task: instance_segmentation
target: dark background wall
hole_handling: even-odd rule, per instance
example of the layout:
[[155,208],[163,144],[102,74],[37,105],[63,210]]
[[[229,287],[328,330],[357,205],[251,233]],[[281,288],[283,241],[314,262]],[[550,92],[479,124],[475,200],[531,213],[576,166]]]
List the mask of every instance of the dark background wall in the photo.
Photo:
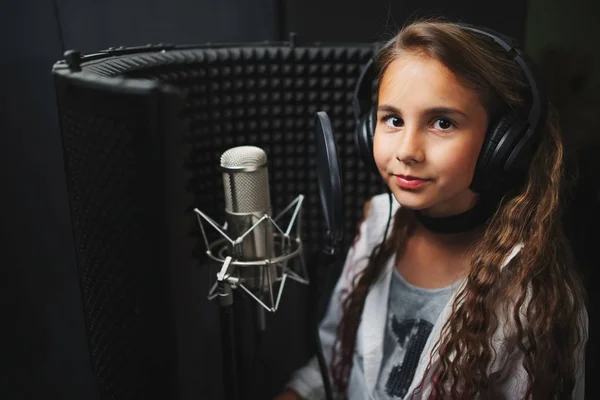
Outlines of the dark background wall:
[[[494,28],[521,39],[542,60],[551,48],[564,53],[582,40],[581,32],[598,32],[598,9],[589,2],[552,2],[512,0],[500,3],[468,1],[425,1],[291,0],[287,1],[247,0],[198,1],[186,0],[165,1],[135,0],[114,1],[25,0],[3,2],[0,24],[0,192],[2,247],[0,259],[2,316],[9,316],[3,327],[2,366],[0,372],[0,393],[4,399],[54,398],[68,399],[97,398],[89,361],[73,247],[51,70],[52,64],[61,57],[62,47],[75,48],[87,53],[113,46],[167,42],[179,44],[206,42],[275,40],[291,30],[297,32],[301,41],[354,41],[369,42],[387,37],[409,17],[430,15],[437,13]],[[567,63],[568,55],[556,56],[550,64],[568,64],[556,85],[558,93],[566,93],[582,107],[565,107],[565,118],[581,122],[581,113],[590,120],[581,143],[594,143],[597,124],[591,116],[598,98],[590,88],[598,86],[597,55],[582,48],[582,63]],[[582,75],[591,77],[583,92],[573,89],[572,78]],[[597,186],[590,185],[585,199],[597,196]],[[206,384],[220,374],[213,370],[210,376],[197,378]],[[564,23],[563,15],[569,15],[568,23]],[[577,65],[587,65],[583,71]]]
[[437,0],[420,1],[416,0],[396,1],[379,0],[368,2],[363,0],[333,1],[305,0],[286,2],[287,25],[290,30],[298,32],[300,39],[311,41],[333,40],[338,41],[365,41],[370,42],[390,38],[409,18],[441,16],[451,19],[459,19],[465,22],[479,24],[501,31],[522,41],[525,30],[526,1],[511,0],[493,4],[468,0],[441,1]]

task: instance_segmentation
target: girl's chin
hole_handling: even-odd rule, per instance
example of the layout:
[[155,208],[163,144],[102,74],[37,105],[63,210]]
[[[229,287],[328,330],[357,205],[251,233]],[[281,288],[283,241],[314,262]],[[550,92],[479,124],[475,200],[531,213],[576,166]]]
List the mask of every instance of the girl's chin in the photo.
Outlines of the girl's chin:
[[431,207],[430,203],[423,200],[426,200],[418,197],[423,197],[417,195],[402,193],[392,192],[396,200],[402,207],[415,211],[422,211],[427,209]]

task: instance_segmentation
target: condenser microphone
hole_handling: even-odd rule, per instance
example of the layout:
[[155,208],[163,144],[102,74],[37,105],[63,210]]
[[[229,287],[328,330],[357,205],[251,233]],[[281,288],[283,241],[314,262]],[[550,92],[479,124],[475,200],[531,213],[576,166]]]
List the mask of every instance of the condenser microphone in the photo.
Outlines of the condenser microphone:
[[[227,232],[230,237],[237,238],[245,234],[241,242],[230,246],[230,254],[240,261],[256,261],[270,259],[274,257],[273,228],[270,223],[260,223],[254,229],[250,230],[265,215],[271,215],[271,207],[269,183],[267,155],[261,148],[253,146],[239,146],[228,150],[221,155],[220,166],[223,176]],[[240,269],[240,276],[248,288],[259,293],[266,291],[268,287],[261,266],[247,266]]]
[[[221,264],[216,280],[210,287],[208,295],[209,301],[219,297],[219,302],[224,308],[232,304],[232,289],[240,289],[256,301],[258,308],[257,323],[259,331],[264,331],[266,326],[265,311],[274,312],[278,309],[287,278],[305,285],[310,284],[304,261],[301,234],[301,212],[304,196],[300,194],[273,218],[271,207],[267,155],[261,148],[253,146],[240,146],[229,149],[221,155],[220,162],[224,189],[225,211],[225,224],[221,225],[196,207],[194,209],[206,248],[206,253],[209,258]],[[218,233],[220,238],[210,241],[206,233],[206,223]],[[293,266],[295,259],[300,263]],[[283,226],[283,220],[287,220],[287,224]]]
[[[273,226],[262,217],[271,214],[271,208],[267,154],[261,148],[253,146],[239,146],[228,150],[223,153],[220,160],[220,166],[223,177],[227,234],[233,238],[242,238],[238,243],[230,244],[229,253],[235,259],[239,261],[256,261],[274,259]],[[256,296],[262,299],[269,291],[272,283],[276,278],[276,272],[275,265],[247,265],[239,267],[239,277],[248,289],[254,292]],[[264,328],[264,310],[259,306],[259,327]]]

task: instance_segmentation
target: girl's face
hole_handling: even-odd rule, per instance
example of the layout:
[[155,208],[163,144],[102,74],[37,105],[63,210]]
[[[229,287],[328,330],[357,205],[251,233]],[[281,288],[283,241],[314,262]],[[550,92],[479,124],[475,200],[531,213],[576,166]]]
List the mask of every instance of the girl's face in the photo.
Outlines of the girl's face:
[[431,217],[455,215],[470,209],[477,201],[477,194],[469,189],[487,128],[487,114],[480,101],[478,93],[466,87],[441,63],[424,55],[407,54],[395,59],[387,68],[382,78],[378,95],[377,123],[374,138],[374,155],[379,171],[399,203],[408,208],[418,210]]

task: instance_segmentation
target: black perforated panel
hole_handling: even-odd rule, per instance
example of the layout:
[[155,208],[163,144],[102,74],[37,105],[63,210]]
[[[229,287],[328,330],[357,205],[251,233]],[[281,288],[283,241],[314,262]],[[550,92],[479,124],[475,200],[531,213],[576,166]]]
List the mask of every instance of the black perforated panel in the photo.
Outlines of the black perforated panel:
[[[367,172],[358,158],[354,144],[354,123],[350,100],[360,68],[368,60],[371,49],[363,47],[260,47],[174,50],[102,58],[82,64],[83,74],[57,73],[57,87],[72,219],[91,355],[96,376],[105,398],[124,399],[156,397],[171,398],[175,368],[170,301],[169,271],[191,269],[186,260],[195,257],[199,264],[207,258],[193,210],[196,206],[221,223],[224,219],[224,194],[222,176],[218,169],[220,155],[233,146],[254,145],[263,148],[268,155],[271,204],[276,214],[301,193],[306,196],[303,209],[303,236],[308,260],[325,242],[325,229],[318,192],[315,161],[314,124],[316,111],[326,111],[334,124],[343,176],[346,244],[354,237],[365,199],[378,191],[378,178]],[[128,91],[123,83],[133,79],[151,80],[163,90],[152,90],[148,82],[139,86],[148,90]],[[181,305],[200,301],[204,288],[187,285],[197,298],[181,297]],[[164,94],[171,89],[181,93],[185,100],[182,106]],[[196,250],[177,244],[194,235]],[[166,109],[177,114],[179,119],[160,119]],[[121,77],[125,79],[111,83],[101,77]],[[188,348],[182,346],[178,355],[187,354]],[[191,329],[184,323],[178,329]],[[197,311],[189,314],[198,319]]]
[[[224,220],[223,206],[224,200],[221,175],[218,170],[220,154],[231,147],[250,144],[264,148],[269,158],[270,187],[274,212],[281,210],[300,193],[307,196],[303,207],[304,241],[309,251],[313,252],[323,245],[325,238],[325,227],[318,195],[315,158],[314,127],[316,111],[326,111],[331,119],[336,136],[344,183],[345,229],[346,242],[354,237],[365,199],[376,192],[378,178],[367,172],[358,158],[354,142],[354,120],[351,107],[352,93],[361,68],[370,56],[370,48],[296,48],[280,47],[276,48],[252,48],[210,49],[199,51],[174,51],[158,56],[160,60],[143,68],[139,66],[141,57],[129,59],[127,63],[137,68],[125,74],[130,77],[155,79],[175,85],[187,93],[187,103],[183,116],[190,121],[190,131],[186,139],[192,148],[185,166],[193,173],[188,188],[196,197],[194,205],[220,221]],[[200,243],[199,254],[204,250],[204,244]],[[186,61],[174,65],[173,60]]]
[[174,343],[171,335],[169,288],[164,229],[164,189],[154,181],[163,174],[157,139],[156,115],[151,114],[152,95],[130,95],[103,92],[66,84],[60,92],[61,122],[73,228],[92,365],[104,398],[119,399],[145,399],[156,393],[170,399],[174,385],[171,376]]

